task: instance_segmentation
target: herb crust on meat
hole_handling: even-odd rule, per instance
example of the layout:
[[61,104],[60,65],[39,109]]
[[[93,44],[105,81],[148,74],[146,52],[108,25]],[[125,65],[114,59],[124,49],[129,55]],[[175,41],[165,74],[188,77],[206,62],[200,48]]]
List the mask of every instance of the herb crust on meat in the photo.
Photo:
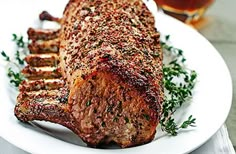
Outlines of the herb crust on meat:
[[20,91],[15,109],[15,114],[18,119],[24,122],[35,120],[43,120],[61,124],[70,129],[75,133],[86,143],[90,146],[96,147],[101,144],[114,142],[124,148],[142,144],[150,142],[154,138],[157,126],[161,115],[163,96],[162,77],[163,79],[162,64],[163,57],[160,45],[159,35],[154,26],[154,19],[150,12],[141,0],[70,0],[65,9],[62,19],[52,17],[48,18],[48,14],[41,15],[41,20],[54,20],[62,25],[59,30],[37,30],[30,28],[28,34],[32,42],[29,46],[31,53],[26,59],[28,65],[21,71],[28,79],[20,85]]

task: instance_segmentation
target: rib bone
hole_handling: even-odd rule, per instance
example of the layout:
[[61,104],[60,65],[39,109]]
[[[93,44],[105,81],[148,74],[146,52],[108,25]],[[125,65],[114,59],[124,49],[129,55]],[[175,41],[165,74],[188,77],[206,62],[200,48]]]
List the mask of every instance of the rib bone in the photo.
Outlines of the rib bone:
[[61,117],[65,116],[66,106],[65,102],[67,102],[67,99],[68,95],[67,91],[63,90],[57,91],[59,90],[51,90],[53,91],[47,90],[40,90],[42,91],[20,93],[17,99],[19,103],[16,105],[15,112],[20,118],[21,121],[29,121],[27,120],[36,118],[35,114],[39,120],[42,118],[48,117],[50,118],[51,116],[52,122],[54,118],[58,119]]
[[61,19],[53,16],[46,11],[44,11],[39,15],[39,19],[42,20],[54,21],[58,23],[61,23]]
[[52,40],[58,38],[59,34],[59,30],[45,29],[37,29],[29,28],[27,32],[28,34],[29,39],[34,40]]
[[45,41],[31,41],[33,42],[29,44],[28,47],[31,53],[57,53],[59,49],[59,40],[57,39],[53,40]]
[[27,78],[30,80],[46,79],[50,79],[59,78],[61,77],[61,73],[59,68],[57,67],[34,67],[27,65],[29,66],[27,66],[22,70],[22,74]]
[[50,53],[52,54],[31,54],[25,57],[25,59],[26,63],[30,65],[31,66],[37,67],[50,66],[57,66],[57,65],[59,62],[59,58],[57,54]]
[[38,80],[36,80],[26,81],[25,79],[19,87],[19,91],[22,92],[36,91],[41,90],[53,90],[57,89],[62,88],[65,84],[64,80],[60,79],[52,79],[44,80],[46,79],[42,79]]

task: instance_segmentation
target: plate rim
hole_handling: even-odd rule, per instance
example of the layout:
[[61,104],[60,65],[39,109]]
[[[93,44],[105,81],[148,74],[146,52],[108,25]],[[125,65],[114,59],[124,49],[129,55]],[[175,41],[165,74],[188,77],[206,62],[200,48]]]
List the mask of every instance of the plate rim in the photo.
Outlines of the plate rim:
[[[224,65],[223,67],[225,68],[227,74],[224,74],[228,77],[230,84],[229,84],[230,86],[230,99],[229,97],[230,102],[231,102],[229,106],[227,115],[225,115],[224,121],[221,123],[223,124],[228,116],[232,103],[233,92],[233,88],[232,79],[228,68],[225,62],[220,54],[209,41],[200,34],[195,30],[190,27],[189,27],[175,19],[166,15],[161,14],[157,15],[162,18],[166,18],[167,20],[171,20],[176,23],[180,25],[185,26],[186,29],[188,29],[193,32],[200,36],[201,38],[202,39],[207,42],[209,46],[214,49],[214,53],[218,56],[219,56],[222,61]],[[22,143],[17,142],[13,140],[13,139],[6,135],[2,133],[1,128],[0,131],[0,137],[1,135],[4,139],[18,147],[21,148],[26,151],[33,153],[37,152],[26,146],[22,146]],[[213,131],[211,135],[209,135],[207,139],[197,146],[192,149],[185,151],[185,153],[187,153],[196,149],[206,142],[209,139],[214,135],[221,126],[221,124],[218,128]],[[134,147],[139,150],[140,150],[140,148],[144,147],[150,144],[154,144],[154,142],[149,143],[149,144],[137,147]],[[124,153],[125,149],[120,149],[118,150],[112,150],[113,152],[122,150]],[[1,107],[2,106],[0,103],[0,111],[2,110]],[[0,115],[2,115],[3,112],[1,112]],[[133,148],[129,148],[127,149],[131,149]],[[84,148],[87,149],[89,148]],[[97,148],[96,151],[98,150]],[[109,151],[111,151],[110,149]],[[88,150],[87,152],[89,152]],[[103,150],[102,152],[104,152]],[[1,118],[2,116],[0,117]]]

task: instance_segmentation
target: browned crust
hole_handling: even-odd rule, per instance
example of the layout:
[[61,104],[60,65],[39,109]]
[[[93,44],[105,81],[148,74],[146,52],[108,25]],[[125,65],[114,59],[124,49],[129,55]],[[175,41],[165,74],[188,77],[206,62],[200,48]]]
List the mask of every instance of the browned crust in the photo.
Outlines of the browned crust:
[[[69,109],[76,121],[80,121],[78,128],[80,131],[79,136],[89,145],[94,147],[99,146],[99,144],[109,143],[111,141],[115,142],[122,147],[128,147],[143,144],[151,141],[153,138],[156,131],[156,127],[158,123],[158,113],[154,110],[150,109],[150,106],[145,103],[144,98],[140,92],[134,88],[129,85],[119,77],[121,76],[108,71],[99,71],[88,76],[84,77],[84,80],[79,80],[74,84],[80,88],[71,90],[69,100],[73,104],[69,104]],[[87,105],[87,100],[91,100],[91,105]],[[96,110],[96,113],[90,114],[92,109]],[[145,114],[149,119],[144,119]],[[116,117],[119,121],[113,121]],[[121,102],[121,109],[119,106]],[[124,119],[127,118],[129,122]],[[87,116],[81,116],[85,114]],[[90,121],[86,120],[90,118]],[[86,126],[88,122],[89,126]],[[125,133],[127,130],[129,133]]]
[[[145,102],[149,104],[150,105],[150,109],[152,109],[158,113],[159,113],[158,117],[156,118],[160,119],[160,114],[162,109],[161,105],[162,101],[162,97],[161,97],[163,94],[161,85],[157,85],[156,86],[155,81],[149,81],[153,79],[151,79],[141,74],[137,74],[136,72],[131,72],[133,71],[129,69],[122,65],[119,61],[114,60],[110,60],[106,62],[99,68],[96,69],[105,71],[110,72],[119,77],[117,80],[126,81],[126,83],[135,89],[140,93],[140,95],[144,97]],[[162,75],[161,73],[160,76]]]

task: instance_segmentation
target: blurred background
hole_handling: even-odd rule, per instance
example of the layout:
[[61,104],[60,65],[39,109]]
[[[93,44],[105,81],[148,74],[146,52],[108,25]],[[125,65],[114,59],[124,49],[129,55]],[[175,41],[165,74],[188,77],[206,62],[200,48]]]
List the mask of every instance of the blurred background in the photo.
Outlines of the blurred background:
[[227,64],[231,74],[233,85],[234,92],[233,93],[233,98],[232,107],[229,115],[226,122],[231,140],[233,144],[235,149],[236,149],[236,90],[235,92],[236,86],[236,19],[235,14],[236,16],[236,11],[235,7],[236,5],[236,1],[234,0],[220,1],[222,0],[216,0],[213,4],[207,11],[199,25],[197,25],[198,31],[203,35],[212,43],[222,56]]
[[[224,59],[230,71],[232,78],[233,88],[236,89],[236,67],[235,69],[236,63],[236,16],[235,18],[236,10],[235,8],[236,4],[236,0],[219,1],[221,0],[183,0],[179,1],[173,0],[155,0],[158,5],[160,9],[166,13],[192,26],[199,31],[202,35],[206,37],[220,53]],[[226,122],[231,140],[236,150],[236,91],[233,91],[233,98],[232,107],[229,115]],[[214,106],[212,109],[214,110]]]
[[228,118],[226,122],[231,140],[233,144],[235,149],[236,149],[236,90],[235,92],[236,86],[236,19],[235,14],[236,16],[236,11],[235,7],[236,5],[236,1],[234,0],[220,1],[222,0],[216,0],[213,4],[207,11],[204,17],[205,17],[202,26],[199,27],[199,32],[207,38],[215,47],[220,53],[224,59],[230,71],[232,79],[234,92],[233,93],[233,100],[231,110]]

